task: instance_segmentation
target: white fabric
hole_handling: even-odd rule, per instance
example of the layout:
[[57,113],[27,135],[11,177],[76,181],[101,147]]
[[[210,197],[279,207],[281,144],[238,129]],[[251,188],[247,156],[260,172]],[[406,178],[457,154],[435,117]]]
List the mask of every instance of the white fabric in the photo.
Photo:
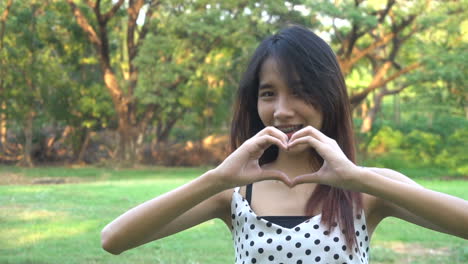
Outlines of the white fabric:
[[333,229],[330,234],[326,235],[326,227],[320,223],[322,215],[317,215],[303,222],[292,228],[283,227],[267,221],[255,214],[246,200],[240,195],[238,186],[233,193],[231,205],[232,234],[234,239],[235,259],[235,264],[262,263],[293,263],[297,264],[316,263],[340,264],[344,263],[351,264],[367,264],[369,260],[369,240],[364,213],[356,215],[354,221],[357,243],[352,250],[347,248],[344,235],[339,226]]

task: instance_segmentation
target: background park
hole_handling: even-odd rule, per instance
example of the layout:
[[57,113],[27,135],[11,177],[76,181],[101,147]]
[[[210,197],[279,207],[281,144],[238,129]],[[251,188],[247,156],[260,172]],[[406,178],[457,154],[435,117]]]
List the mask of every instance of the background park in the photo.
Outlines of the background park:
[[[468,68],[468,1],[416,0],[411,1],[379,0],[291,0],[237,1],[215,0],[1,0],[0,5],[0,263],[233,263],[234,255],[229,230],[218,220],[212,220],[189,230],[116,256],[104,252],[100,246],[100,230],[110,221],[131,207],[191,180],[219,163],[230,151],[228,139],[232,101],[247,60],[261,39],[289,23],[304,24],[325,39],[335,51],[346,79],[352,104],[359,160],[362,165],[392,168],[407,175],[426,187],[468,199]],[[371,263],[468,263],[468,241],[389,219],[377,229],[372,240]]]

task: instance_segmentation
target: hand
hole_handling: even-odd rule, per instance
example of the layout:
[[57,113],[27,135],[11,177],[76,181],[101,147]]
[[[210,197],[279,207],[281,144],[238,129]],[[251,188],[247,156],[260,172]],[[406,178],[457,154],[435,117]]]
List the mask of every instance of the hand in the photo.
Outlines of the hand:
[[293,151],[298,148],[311,147],[315,149],[319,155],[323,158],[324,162],[322,166],[317,172],[298,176],[292,181],[292,186],[304,183],[318,183],[351,190],[358,190],[357,180],[361,169],[348,159],[334,139],[331,139],[315,128],[311,126],[307,126],[293,134],[288,144],[289,151]]
[[288,139],[287,135],[278,129],[273,127],[266,127],[259,132],[254,136],[246,141],[230,155],[216,168],[212,171],[217,175],[218,175],[224,188],[231,188],[237,186],[241,186],[255,182],[266,180],[279,180],[285,183],[286,185],[291,186],[292,182],[286,174],[277,170],[263,169],[259,164],[259,159],[267,148],[274,144],[285,151],[287,148],[287,143]]

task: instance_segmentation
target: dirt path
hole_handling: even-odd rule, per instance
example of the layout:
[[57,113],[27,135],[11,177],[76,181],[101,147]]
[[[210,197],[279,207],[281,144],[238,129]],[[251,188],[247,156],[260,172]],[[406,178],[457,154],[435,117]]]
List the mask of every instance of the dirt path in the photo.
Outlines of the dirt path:
[[22,185],[45,184],[66,184],[84,182],[84,180],[77,177],[59,177],[61,178],[55,177],[26,177],[20,173],[6,172],[0,172],[0,185]]
[[371,253],[372,263],[379,264],[402,263],[402,264],[419,263],[440,263],[436,261],[439,259],[444,263],[453,263],[446,261],[455,258],[451,249],[447,247],[435,248],[431,248],[425,247],[417,243],[389,242],[384,242],[373,246],[373,252]]

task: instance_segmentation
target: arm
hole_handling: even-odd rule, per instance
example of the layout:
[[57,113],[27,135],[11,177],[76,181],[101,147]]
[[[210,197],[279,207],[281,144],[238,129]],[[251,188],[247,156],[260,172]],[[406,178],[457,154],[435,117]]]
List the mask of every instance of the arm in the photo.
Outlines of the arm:
[[[101,237],[103,248],[107,251],[114,254],[119,254],[124,251],[148,242],[177,232],[195,225],[201,222],[217,217],[222,218],[223,203],[222,194],[216,195],[224,190],[219,186],[212,171],[208,172],[188,183],[172,191],[148,201],[128,211],[107,225],[102,231]],[[178,217],[184,214],[186,217]]]
[[395,172],[389,177],[384,176],[370,169],[358,167],[346,157],[336,142],[318,130],[309,126],[295,133],[288,144],[289,150],[305,143],[314,148],[324,160],[323,166],[317,172],[296,177],[293,181],[293,185],[309,182],[328,185],[369,194],[383,201],[393,209],[390,214],[404,217],[409,215],[409,220],[434,229],[468,239],[468,201],[452,196],[424,188],[411,182],[407,177]]
[[377,197],[383,201],[382,207],[376,210],[385,211],[386,216],[395,216],[431,229],[450,234],[466,239],[468,239],[468,202],[462,199],[442,193],[430,190],[416,184],[403,175],[390,170],[379,170],[380,174],[374,169],[360,168],[360,172],[355,175],[354,183],[359,191],[367,193]]
[[216,217],[223,219],[227,223],[230,218],[229,211],[230,191],[232,187],[245,185],[256,181],[269,180],[280,180],[290,185],[290,179],[283,173],[278,171],[264,169],[259,166],[258,160],[266,148],[273,144],[285,148],[287,136],[276,128],[269,127],[264,129],[243,144],[217,167],[192,181],[172,191],[148,201],[132,209],[120,216],[105,227],[102,231],[101,237],[103,248],[110,253],[117,254],[150,241],[164,237]]
[[[397,197],[399,201],[392,199],[381,197],[381,193],[372,194],[377,197],[378,201],[376,209],[382,219],[389,216],[393,216],[420,226],[466,239],[467,226],[466,228],[468,204],[465,200],[445,194],[426,189],[401,173],[389,169],[373,168],[363,168],[365,174],[367,172],[378,174],[378,178],[386,179],[410,188],[418,193],[423,192],[433,199],[439,200],[437,204],[431,203],[431,201],[422,201],[413,196],[415,192],[411,192],[401,195],[403,189],[395,189],[393,195]],[[387,185],[381,187],[384,189],[392,189]],[[374,185],[373,180],[366,184]],[[363,182],[367,179],[364,174]],[[454,216],[449,212],[455,211]],[[436,207],[442,203],[442,207]],[[407,200],[413,201],[410,204]],[[457,228],[457,224],[462,226]]]
[[[425,219],[416,215],[410,211],[397,205],[393,203],[373,196],[376,202],[373,207],[375,212],[377,216],[377,223],[387,217],[395,217],[412,223],[435,231],[446,233],[452,235],[457,235],[435,225],[431,223]],[[366,168],[385,177],[423,188],[423,187],[411,179],[404,175],[396,171],[390,169],[378,168]]]

